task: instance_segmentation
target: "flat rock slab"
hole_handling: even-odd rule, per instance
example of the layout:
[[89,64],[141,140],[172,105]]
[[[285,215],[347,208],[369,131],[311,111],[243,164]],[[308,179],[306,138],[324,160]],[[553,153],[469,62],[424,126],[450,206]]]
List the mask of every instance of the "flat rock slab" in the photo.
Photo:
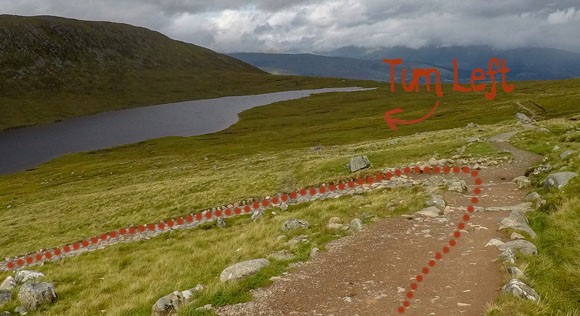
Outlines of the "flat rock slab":
[[255,274],[265,267],[269,265],[269,261],[266,259],[255,259],[252,260],[241,262],[228,267],[220,274],[220,279],[222,282],[226,282],[238,279]]

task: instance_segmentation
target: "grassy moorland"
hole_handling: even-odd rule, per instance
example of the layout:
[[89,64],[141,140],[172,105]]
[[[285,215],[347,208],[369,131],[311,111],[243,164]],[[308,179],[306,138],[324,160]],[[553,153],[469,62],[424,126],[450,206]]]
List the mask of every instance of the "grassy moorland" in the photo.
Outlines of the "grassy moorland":
[[[580,315],[580,259],[580,199],[578,193],[580,189],[580,178],[576,178],[560,191],[540,189],[547,172],[533,177],[533,182],[540,188],[536,189],[547,201],[546,205],[542,206],[539,211],[528,213],[531,226],[538,234],[538,238],[534,242],[538,248],[539,254],[534,256],[523,256],[517,260],[518,266],[528,275],[524,281],[531,285],[542,297],[538,304],[508,296],[502,296],[496,304],[490,308],[489,316],[510,315],[529,315],[533,316],[548,315]],[[578,121],[557,119],[548,121],[543,124],[552,133],[541,133],[530,131],[519,134],[513,141],[519,146],[547,157],[547,161],[555,171],[572,171],[580,174],[580,143],[580,125]],[[575,150],[576,154],[564,161],[558,155],[566,150]],[[554,150],[555,145],[561,148]]]
[[[488,101],[480,94],[452,94],[448,85],[440,108],[434,117],[421,124],[401,127],[397,132],[390,131],[383,120],[384,111],[397,107],[404,108],[403,118],[416,118],[424,115],[434,103],[433,96],[422,93],[415,94],[389,93],[383,89],[352,93],[332,93],[255,108],[242,113],[238,123],[221,132],[190,138],[170,137],[112,149],[64,156],[33,170],[0,177],[0,222],[4,223],[0,241],[0,258],[58,245],[130,224],[143,223],[184,214],[190,211],[251,197],[262,196],[299,187],[351,176],[344,166],[352,155],[365,154],[373,161],[374,169],[431,158],[451,156],[470,137],[486,137],[506,128],[497,122],[513,119],[514,112],[531,111],[540,118],[568,116],[578,112],[579,80],[516,83],[516,92]],[[48,308],[44,315],[79,315],[100,314],[103,309],[109,315],[145,315],[157,298],[177,289],[185,289],[204,282],[209,288],[202,299],[183,311],[182,315],[196,315],[194,307],[208,303],[220,305],[248,299],[247,289],[265,284],[270,276],[284,269],[288,262],[276,263],[259,275],[234,285],[220,285],[216,277],[223,268],[234,262],[264,256],[285,246],[276,237],[281,234],[280,224],[289,217],[305,218],[311,222],[310,244],[293,250],[302,260],[312,246],[320,247],[337,236],[323,227],[331,216],[339,216],[346,220],[359,216],[367,219],[394,215],[419,206],[423,193],[412,190],[387,191],[367,194],[363,200],[346,198],[293,207],[254,223],[244,219],[233,221],[225,231],[212,228],[175,232],[144,242],[114,246],[107,249],[39,267],[57,287],[61,300]],[[492,155],[495,151],[484,144],[465,154]],[[404,200],[397,211],[388,211],[385,204],[394,200]],[[463,129],[468,122],[483,124],[480,129]],[[322,151],[313,151],[310,147],[323,145]],[[544,110],[535,107],[532,102],[539,103]]]

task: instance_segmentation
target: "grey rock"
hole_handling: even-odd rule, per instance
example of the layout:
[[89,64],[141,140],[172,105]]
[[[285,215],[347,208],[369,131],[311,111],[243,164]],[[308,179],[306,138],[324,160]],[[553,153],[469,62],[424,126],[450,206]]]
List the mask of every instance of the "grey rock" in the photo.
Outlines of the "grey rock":
[[0,285],[0,290],[4,290],[11,291],[15,289],[17,285],[17,283],[15,279],[11,276],[8,276]]
[[279,250],[281,251],[277,251],[271,254],[270,255],[271,258],[279,261],[287,261],[292,260],[296,257],[293,254],[286,250]]
[[537,238],[537,234],[532,230],[528,223],[526,216],[521,212],[516,211],[512,211],[509,216],[501,220],[499,230],[512,229],[522,231],[527,233],[533,239]]
[[351,159],[347,166],[350,170],[351,172],[355,172],[364,169],[371,167],[371,163],[367,156],[358,156],[351,158]]
[[507,268],[507,270],[511,277],[515,279],[519,279],[526,278],[526,276],[524,272],[518,268],[514,266],[511,266]]
[[514,264],[515,262],[516,256],[514,252],[511,248],[508,248],[500,252],[499,256],[498,254],[498,259],[502,260],[507,263]]
[[471,122],[469,123],[468,123],[466,127],[467,129],[471,129],[479,127],[479,125],[475,123]]
[[507,242],[503,245],[501,245],[497,248],[501,251],[504,251],[508,249],[510,249],[515,253],[519,253],[517,252],[527,255],[534,255],[538,253],[536,246],[532,243],[526,240],[513,240]]
[[572,150],[566,150],[560,154],[560,159],[565,160],[566,160],[575,155],[576,153],[576,151]]
[[37,280],[45,276],[43,273],[35,271],[23,270],[19,270],[21,271],[17,271],[15,276],[15,280],[18,284],[22,284],[31,281]]
[[26,315],[28,312],[22,307],[24,306],[19,306],[15,308],[15,313],[18,313],[20,315]]
[[218,227],[223,229],[227,228],[227,224],[224,217],[219,217],[217,221],[217,225]]
[[288,205],[284,203],[285,204],[281,204],[279,207],[281,211],[285,211],[288,210]]
[[307,243],[309,242],[308,237],[307,235],[302,235],[295,237],[285,243],[286,246],[293,247],[301,243]]
[[256,221],[263,217],[264,211],[264,209],[257,209],[252,213],[251,220]]
[[540,297],[535,291],[535,290],[528,286],[528,285],[517,279],[512,279],[506,283],[502,288],[502,293],[510,293],[518,297],[534,301],[539,301]]
[[194,288],[187,290],[181,292],[186,301],[188,302],[192,300],[194,298],[202,291],[206,288],[205,287],[203,284],[199,284],[194,287]]
[[458,192],[459,193],[463,193],[467,191],[468,189],[465,181],[463,180],[459,180],[461,181],[456,181],[451,183],[448,187],[448,191]]
[[313,258],[317,256],[319,251],[319,248],[314,247],[314,249],[313,247],[310,253],[310,257]]
[[512,234],[510,236],[510,240],[513,240],[524,239],[526,238],[522,235],[516,232],[512,232]]
[[431,197],[426,201],[425,206],[430,207],[434,206],[440,210],[444,210],[446,206],[446,202],[443,197],[444,196],[438,195],[431,195]]
[[553,173],[549,175],[546,179],[543,184],[545,189],[550,189],[554,188],[556,189],[560,189],[568,184],[569,181],[579,175],[575,172],[556,172],[558,173]]
[[528,212],[533,210],[532,205],[532,203],[527,202],[516,205],[507,206],[491,207],[485,208],[485,211],[489,212],[506,211],[515,212],[519,212],[524,214]]
[[530,124],[534,122],[533,120],[526,115],[522,113],[516,113],[515,118],[516,116],[516,120],[517,120],[523,124]]
[[0,290],[0,306],[4,305],[6,303],[10,302],[12,298],[12,292],[9,290]]
[[310,224],[307,221],[293,218],[290,219],[288,219],[282,226],[282,231],[287,231],[299,229],[305,229],[309,228]]
[[534,203],[542,199],[541,195],[539,193],[535,192],[530,192],[532,193],[527,194],[525,198],[524,199],[525,202],[534,202]]
[[186,304],[186,300],[182,293],[183,292],[176,291],[172,293],[162,297],[156,301],[152,308],[151,316],[165,316],[176,315],[180,308],[185,304]]
[[213,309],[213,305],[211,304],[207,304],[201,307],[196,308],[196,311],[205,312],[212,311]]
[[501,246],[505,244],[503,241],[494,238],[494,239],[489,240],[485,247],[491,247],[489,246],[497,247]]
[[222,282],[226,282],[238,279],[258,273],[262,269],[270,264],[267,259],[262,258],[260,259],[255,259],[238,263],[235,264],[224,269],[220,275],[220,279]]
[[442,212],[443,211],[434,206],[432,206],[422,209],[422,210],[417,212],[416,214],[422,215],[424,216],[433,218],[439,216]]
[[18,295],[19,300],[22,305],[23,309],[28,312],[38,310],[41,306],[54,303],[58,298],[54,288],[54,284],[43,282],[39,283],[25,283],[20,289]]
[[348,227],[340,223],[328,223],[326,226],[327,229],[334,230],[343,230]]
[[363,228],[363,224],[361,219],[355,218],[350,222],[349,226],[352,231],[356,233],[357,232],[361,231]]
[[516,184],[518,187],[518,189],[523,189],[531,186],[531,181],[528,177],[524,176],[521,176],[514,178],[512,182],[516,183]]

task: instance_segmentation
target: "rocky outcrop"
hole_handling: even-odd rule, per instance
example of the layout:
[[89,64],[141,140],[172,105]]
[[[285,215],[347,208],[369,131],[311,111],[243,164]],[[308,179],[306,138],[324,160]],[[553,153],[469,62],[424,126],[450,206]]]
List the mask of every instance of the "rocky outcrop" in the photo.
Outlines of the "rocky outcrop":
[[226,282],[238,279],[258,273],[261,269],[269,265],[271,263],[266,259],[257,259],[241,262],[228,267],[220,273],[220,279],[222,282]]
[[20,289],[18,294],[18,298],[21,304],[24,311],[29,312],[34,311],[38,309],[42,306],[54,303],[58,298],[54,288],[54,284],[43,282],[39,283],[25,283]]

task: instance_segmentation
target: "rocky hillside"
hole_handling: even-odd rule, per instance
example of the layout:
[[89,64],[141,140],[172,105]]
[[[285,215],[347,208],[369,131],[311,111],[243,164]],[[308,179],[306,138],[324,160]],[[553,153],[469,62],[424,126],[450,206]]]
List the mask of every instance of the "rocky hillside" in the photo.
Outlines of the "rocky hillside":
[[152,71],[203,74],[225,72],[229,74],[236,73],[250,73],[261,74],[260,70],[229,57],[195,45],[173,40],[159,33],[143,28],[122,24],[106,22],[88,22],[48,16],[32,17],[7,16],[3,14],[0,18],[0,88],[3,93],[32,89],[84,88],[104,84],[108,81],[121,79],[125,76]]

